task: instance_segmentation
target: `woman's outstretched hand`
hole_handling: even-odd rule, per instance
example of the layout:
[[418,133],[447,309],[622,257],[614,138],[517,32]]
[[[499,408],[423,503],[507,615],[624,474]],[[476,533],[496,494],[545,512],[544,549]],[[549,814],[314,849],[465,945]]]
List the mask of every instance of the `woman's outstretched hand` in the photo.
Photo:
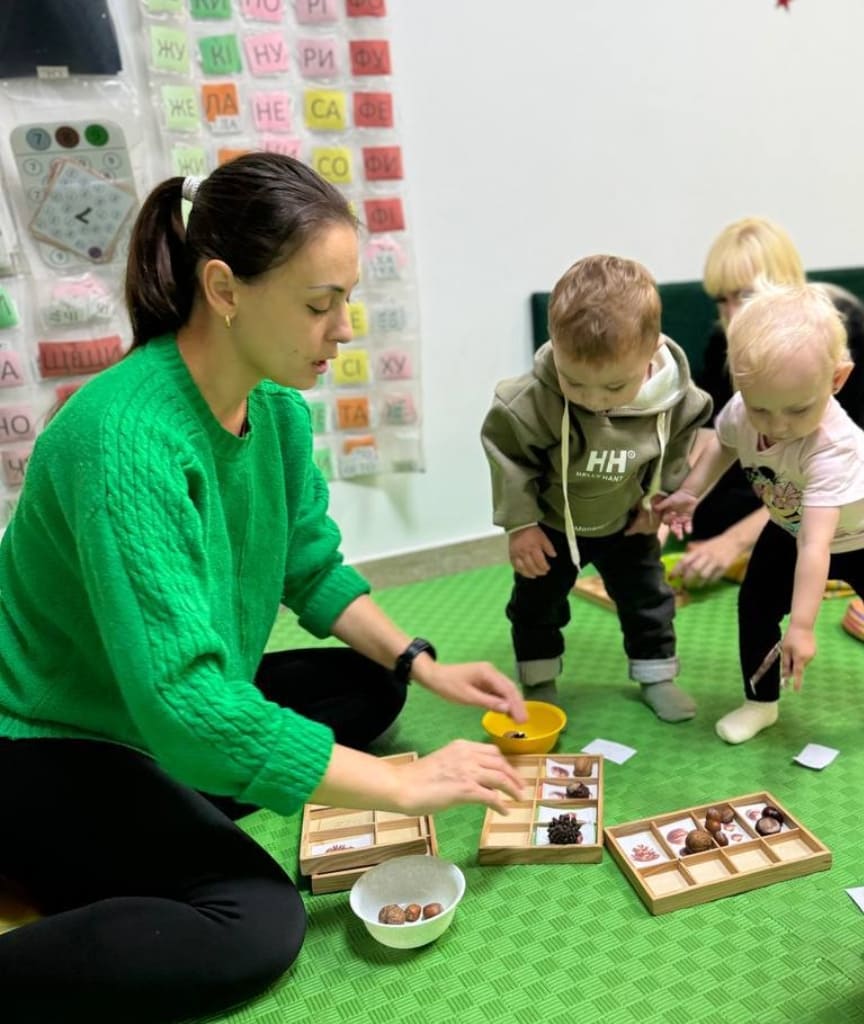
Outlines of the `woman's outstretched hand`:
[[423,814],[436,812],[458,804],[477,803],[491,807],[502,814],[506,813],[505,797],[517,801],[524,797],[522,780],[514,769],[494,745],[459,739],[418,760],[398,766],[400,799],[403,814]]
[[522,697],[513,681],[486,662],[447,664],[433,663],[429,658],[430,664],[417,667],[415,678],[422,685],[445,699],[455,703],[474,706],[507,714],[517,722],[527,721],[527,714]]

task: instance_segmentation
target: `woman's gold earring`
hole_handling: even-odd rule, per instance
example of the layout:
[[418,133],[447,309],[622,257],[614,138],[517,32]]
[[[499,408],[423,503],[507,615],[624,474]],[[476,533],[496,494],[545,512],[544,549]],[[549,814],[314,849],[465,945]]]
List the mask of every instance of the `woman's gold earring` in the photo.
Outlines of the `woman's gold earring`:
[[226,328],[230,330],[232,325],[232,321],[229,314],[225,314],[225,324]]

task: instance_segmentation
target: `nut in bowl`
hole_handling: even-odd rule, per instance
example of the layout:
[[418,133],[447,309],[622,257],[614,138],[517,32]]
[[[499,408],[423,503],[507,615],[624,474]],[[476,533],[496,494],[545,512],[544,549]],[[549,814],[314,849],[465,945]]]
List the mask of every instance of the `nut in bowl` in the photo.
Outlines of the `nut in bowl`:
[[[401,949],[415,948],[434,942],[450,926],[465,889],[465,878],[457,866],[449,862],[425,853],[394,858],[372,867],[357,879],[351,890],[349,900],[352,911],[364,924],[370,935],[385,946]],[[381,923],[380,915],[400,923]],[[396,913],[393,907],[401,909],[402,914]],[[421,912],[414,920],[417,908]]]
[[555,705],[544,702],[528,700],[525,704],[528,720],[523,723],[517,723],[505,713],[487,711],[482,718],[482,726],[502,752],[509,755],[530,754],[540,754],[550,752],[555,747],[560,733],[566,724],[567,718],[563,711]]

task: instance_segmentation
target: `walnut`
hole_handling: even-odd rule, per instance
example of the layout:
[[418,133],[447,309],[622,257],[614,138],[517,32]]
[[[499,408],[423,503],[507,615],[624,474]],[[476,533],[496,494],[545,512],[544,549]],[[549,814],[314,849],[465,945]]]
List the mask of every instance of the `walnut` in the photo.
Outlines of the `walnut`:
[[406,920],[406,913],[398,904],[389,904],[382,907],[379,912],[378,919],[380,923],[393,925],[404,924]]

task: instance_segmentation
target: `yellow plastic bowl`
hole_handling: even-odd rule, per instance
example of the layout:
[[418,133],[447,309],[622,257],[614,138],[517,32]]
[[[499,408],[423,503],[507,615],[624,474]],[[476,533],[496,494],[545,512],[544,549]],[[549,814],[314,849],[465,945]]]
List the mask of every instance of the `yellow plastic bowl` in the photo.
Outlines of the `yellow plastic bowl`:
[[[482,719],[482,726],[495,743],[504,754],[534,754],[547,753],[555,747],[560,733],[567,721],[565,713],[555,705],[538,701],[526,701],[525,706],[529,719],[523,723],[517,723],[507,714],[491,711],[486,712]],[[510,732],[525,732],[525,738],[515,738],[504,734]]]

